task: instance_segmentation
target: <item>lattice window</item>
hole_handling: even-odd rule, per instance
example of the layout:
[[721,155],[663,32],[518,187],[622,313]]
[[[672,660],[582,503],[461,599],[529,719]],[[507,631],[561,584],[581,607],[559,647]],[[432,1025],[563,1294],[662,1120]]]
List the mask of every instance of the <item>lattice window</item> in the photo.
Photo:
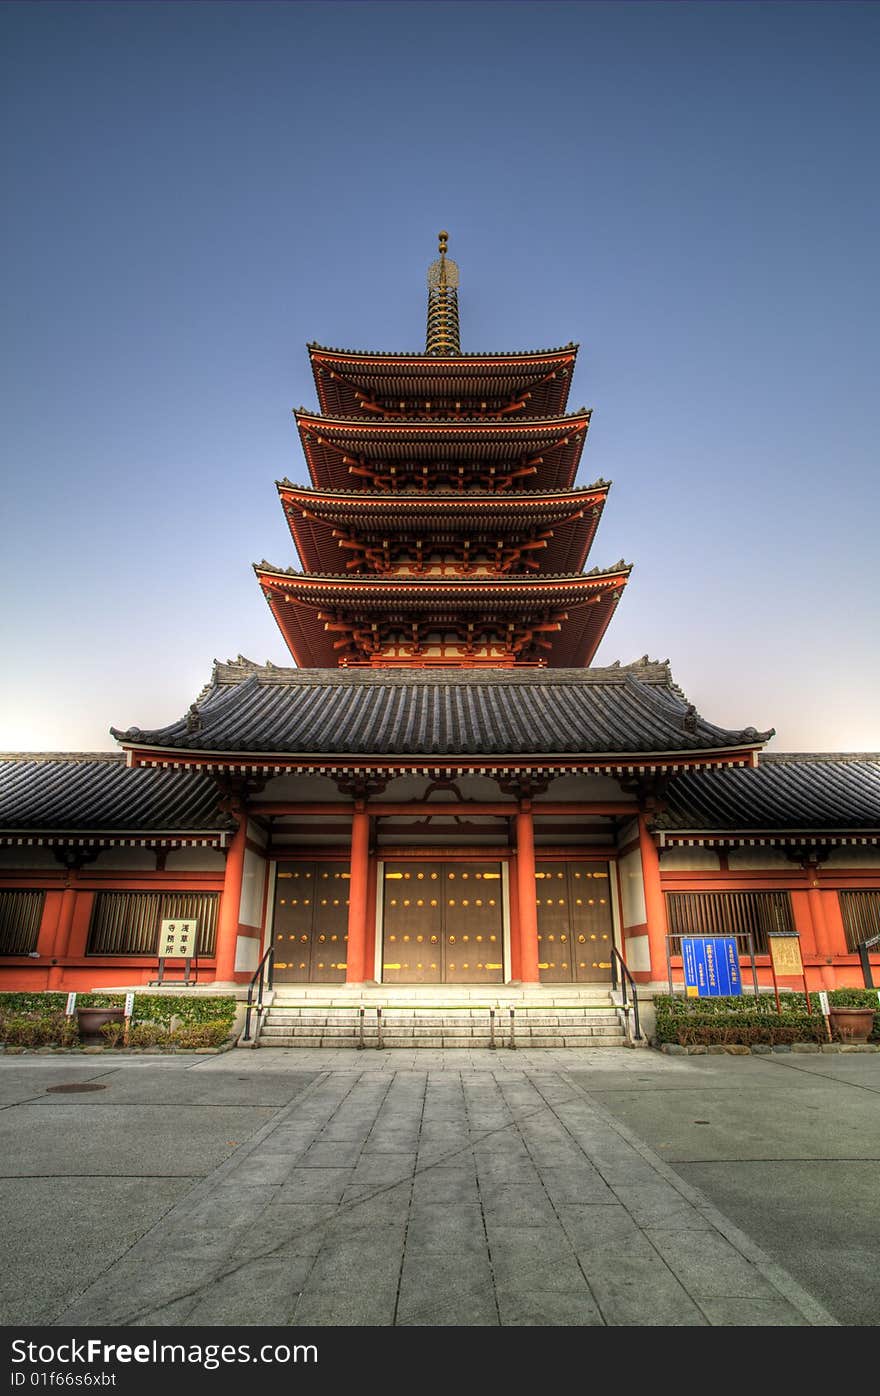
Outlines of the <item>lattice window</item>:
[[880,889],[845,891],[839,892],[839,899],[848,950],[855,951],[861,942],[880,935]]
[[41,890],[16,890],[0,890],[0,955],[26,955],[35,951],[46,893]]
[[157,892],[134,891],[130,892],[98,892],[95,897],[88,939],[87,955],[156,955],[160,926],[163,919],[197,919],[199,927],[199,955],[213,955],[219,902],[218,893]]
[[[756,953],[768,953],[767,931],[782,931],[791,933],[795,930],[789,893],[781,891],[746,891],[742,892],[666,893],[669,928],[671,934],[670,953],[681,954],[680,935],[715,935],[724,936],[752,934]],[[740,941],[740,954],[748,954],[748,942]]]

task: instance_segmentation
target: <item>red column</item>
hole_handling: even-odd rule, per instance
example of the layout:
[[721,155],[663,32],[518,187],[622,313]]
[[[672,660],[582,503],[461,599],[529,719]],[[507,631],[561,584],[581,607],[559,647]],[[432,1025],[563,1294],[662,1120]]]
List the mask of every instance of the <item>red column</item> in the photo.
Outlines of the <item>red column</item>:
[[[806,864],[806,870],[808,881],[808,898],[817,954],[825,960],[832,960],[833,950],[825,916],[822,895],[818,879],[818,867],[814,864]],[[820,967],[822,988],[834,988],[836,978],[833,968],[829,963]]]
[[69,954],[71,930],[72,931],[77,893],[77,887],[70,885],[70,875],[68,875],[68,882],[63,891],[60,911],[52,945],[51,954],[53,958],[60,958]]
[[661,886],[659,855],[644,814],[640,812],[638,818],[640,847],[652,980],[663,980],[666,975],[666,938],[668,927],[665,901]]
[[235,982],[235,964],[247,834],[247,811],[243,807],[234,812],[240,823],[227,851],[224,882],[217,928],[215,980],[222,983]]
[[523,798],[520,802],[516,820],[518,903],[520,938],[520,980],[525,983],[540,983],[536,897],[534,834],[531,801]]
[[369,877],[369,817],[363,800],[355,800],[352,822],[351,857],[346,981],[350,983],[363,983],[365,976],[365,966]]

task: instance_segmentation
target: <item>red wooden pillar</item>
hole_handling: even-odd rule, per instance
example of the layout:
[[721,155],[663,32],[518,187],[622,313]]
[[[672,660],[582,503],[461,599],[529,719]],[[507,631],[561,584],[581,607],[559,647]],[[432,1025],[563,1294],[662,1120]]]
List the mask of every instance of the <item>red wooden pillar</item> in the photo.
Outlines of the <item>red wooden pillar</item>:
[[531,800],[521,799],[516,818],[518,906],[520,961],[520,980],[525,983],[540,983],[536,897],[534,834]]
[[365,976],[365,959],[367,947],[367,920],[369,877],[369,843],[370,821],[363,799],[355,800],[352,823],[347,960],[346,980],[350,983],[363,983]]
[[668,926],[665,899],[662,891],[658,851],[647,825],[646,816],[640,812],[638,816],[639,837],[651,970],[651,979],[660,981],[666,977],[666,953]]
[[75,874],[68,874],[68,879],[62,895],[60,910],[51,949],[51,957],[56,958],[64,957],[69,954],[71,933],[73,925],[75,907],[77,895],[77,887],[70,884]]
[[[823,899],[818,879],[818,865],[808,863],[805,868],[808,880],[808,898],[817,954],[824,960],[831,960],[833,956],[833,949],[824,911]],[[825,963],[820,968],[822,988],[835,988],[836,976],[832,965]]]
[[247,834],[247,812],[244,806],[234,812],[240,823],[227,851],[224,882],[217,928],[215,980],[222,983],[235,982],[235,964],[238,934]]

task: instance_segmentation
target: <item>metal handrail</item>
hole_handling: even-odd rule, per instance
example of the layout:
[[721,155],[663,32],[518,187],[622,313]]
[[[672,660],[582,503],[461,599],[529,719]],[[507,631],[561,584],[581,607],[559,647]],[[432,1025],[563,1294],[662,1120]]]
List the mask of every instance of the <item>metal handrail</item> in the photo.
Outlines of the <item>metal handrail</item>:
[[880,945],[880,935],[876,935],[861,942],[856,946],[856,951],[859,957],[865,988],[873,989],[875,987],[869,958],[869,950]]
[[641,1040],[642,1036],[639,1017],[638,1000],[635,982],[620,952],[616,947],[612,947],[611,954],[611,976],[613,989],[617,991],[618,983],[616,963],[618,961],[621,969],[620,984],[623,1010],[627,1010],[627,980],[630,984],[634,1018],[634,1040]]
[[[248,989],[244,1031],[241,1038],[243,1042],[251,1040],[250,1029],[254,990],[255,986],[259,984],[256,1009],[259,1017],[262,1011],[264,987],[264,981],[267,980],[267,987],[272,990],[273,984],[274,958],[274,945],[270,945],[261,960],[259,965],[250,982]],[[268,974],[263,974],[268,961]]]

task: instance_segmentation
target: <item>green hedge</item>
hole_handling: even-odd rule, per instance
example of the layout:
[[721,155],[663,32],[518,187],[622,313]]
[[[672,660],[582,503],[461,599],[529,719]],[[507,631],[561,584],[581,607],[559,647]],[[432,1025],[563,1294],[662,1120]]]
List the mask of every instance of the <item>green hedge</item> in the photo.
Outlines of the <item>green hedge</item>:
[[[132,1045],[166,1045],[187,1048],[222,1044],[231,1034],[236,1014],[236,999],[230,996],[183,996],[135,994],[132,1024]],[[78,1040],[76,1020],[65,1019],[66,993],[48,992],[44,993],[0,993],[0,1041],[10,1046],[75,1045]],[[77,993],[77,1007],[124,1007],[125,994],[112,992]],[[115,1045],[114,1034],[105,1034],[109,1044]]]
[[676,1043],[680,1045],[751,1044],[785,1045],[794,1042],[822,1042],[827,1040],[825,1021],[821,1013],[808,1014],[804,995],[791,993],[782,997],[782,1011],[777,1014],[774,994],[767,994],[706,998],[666,995],[655,995],[656,1021],[655,1036],[658,1043]]

